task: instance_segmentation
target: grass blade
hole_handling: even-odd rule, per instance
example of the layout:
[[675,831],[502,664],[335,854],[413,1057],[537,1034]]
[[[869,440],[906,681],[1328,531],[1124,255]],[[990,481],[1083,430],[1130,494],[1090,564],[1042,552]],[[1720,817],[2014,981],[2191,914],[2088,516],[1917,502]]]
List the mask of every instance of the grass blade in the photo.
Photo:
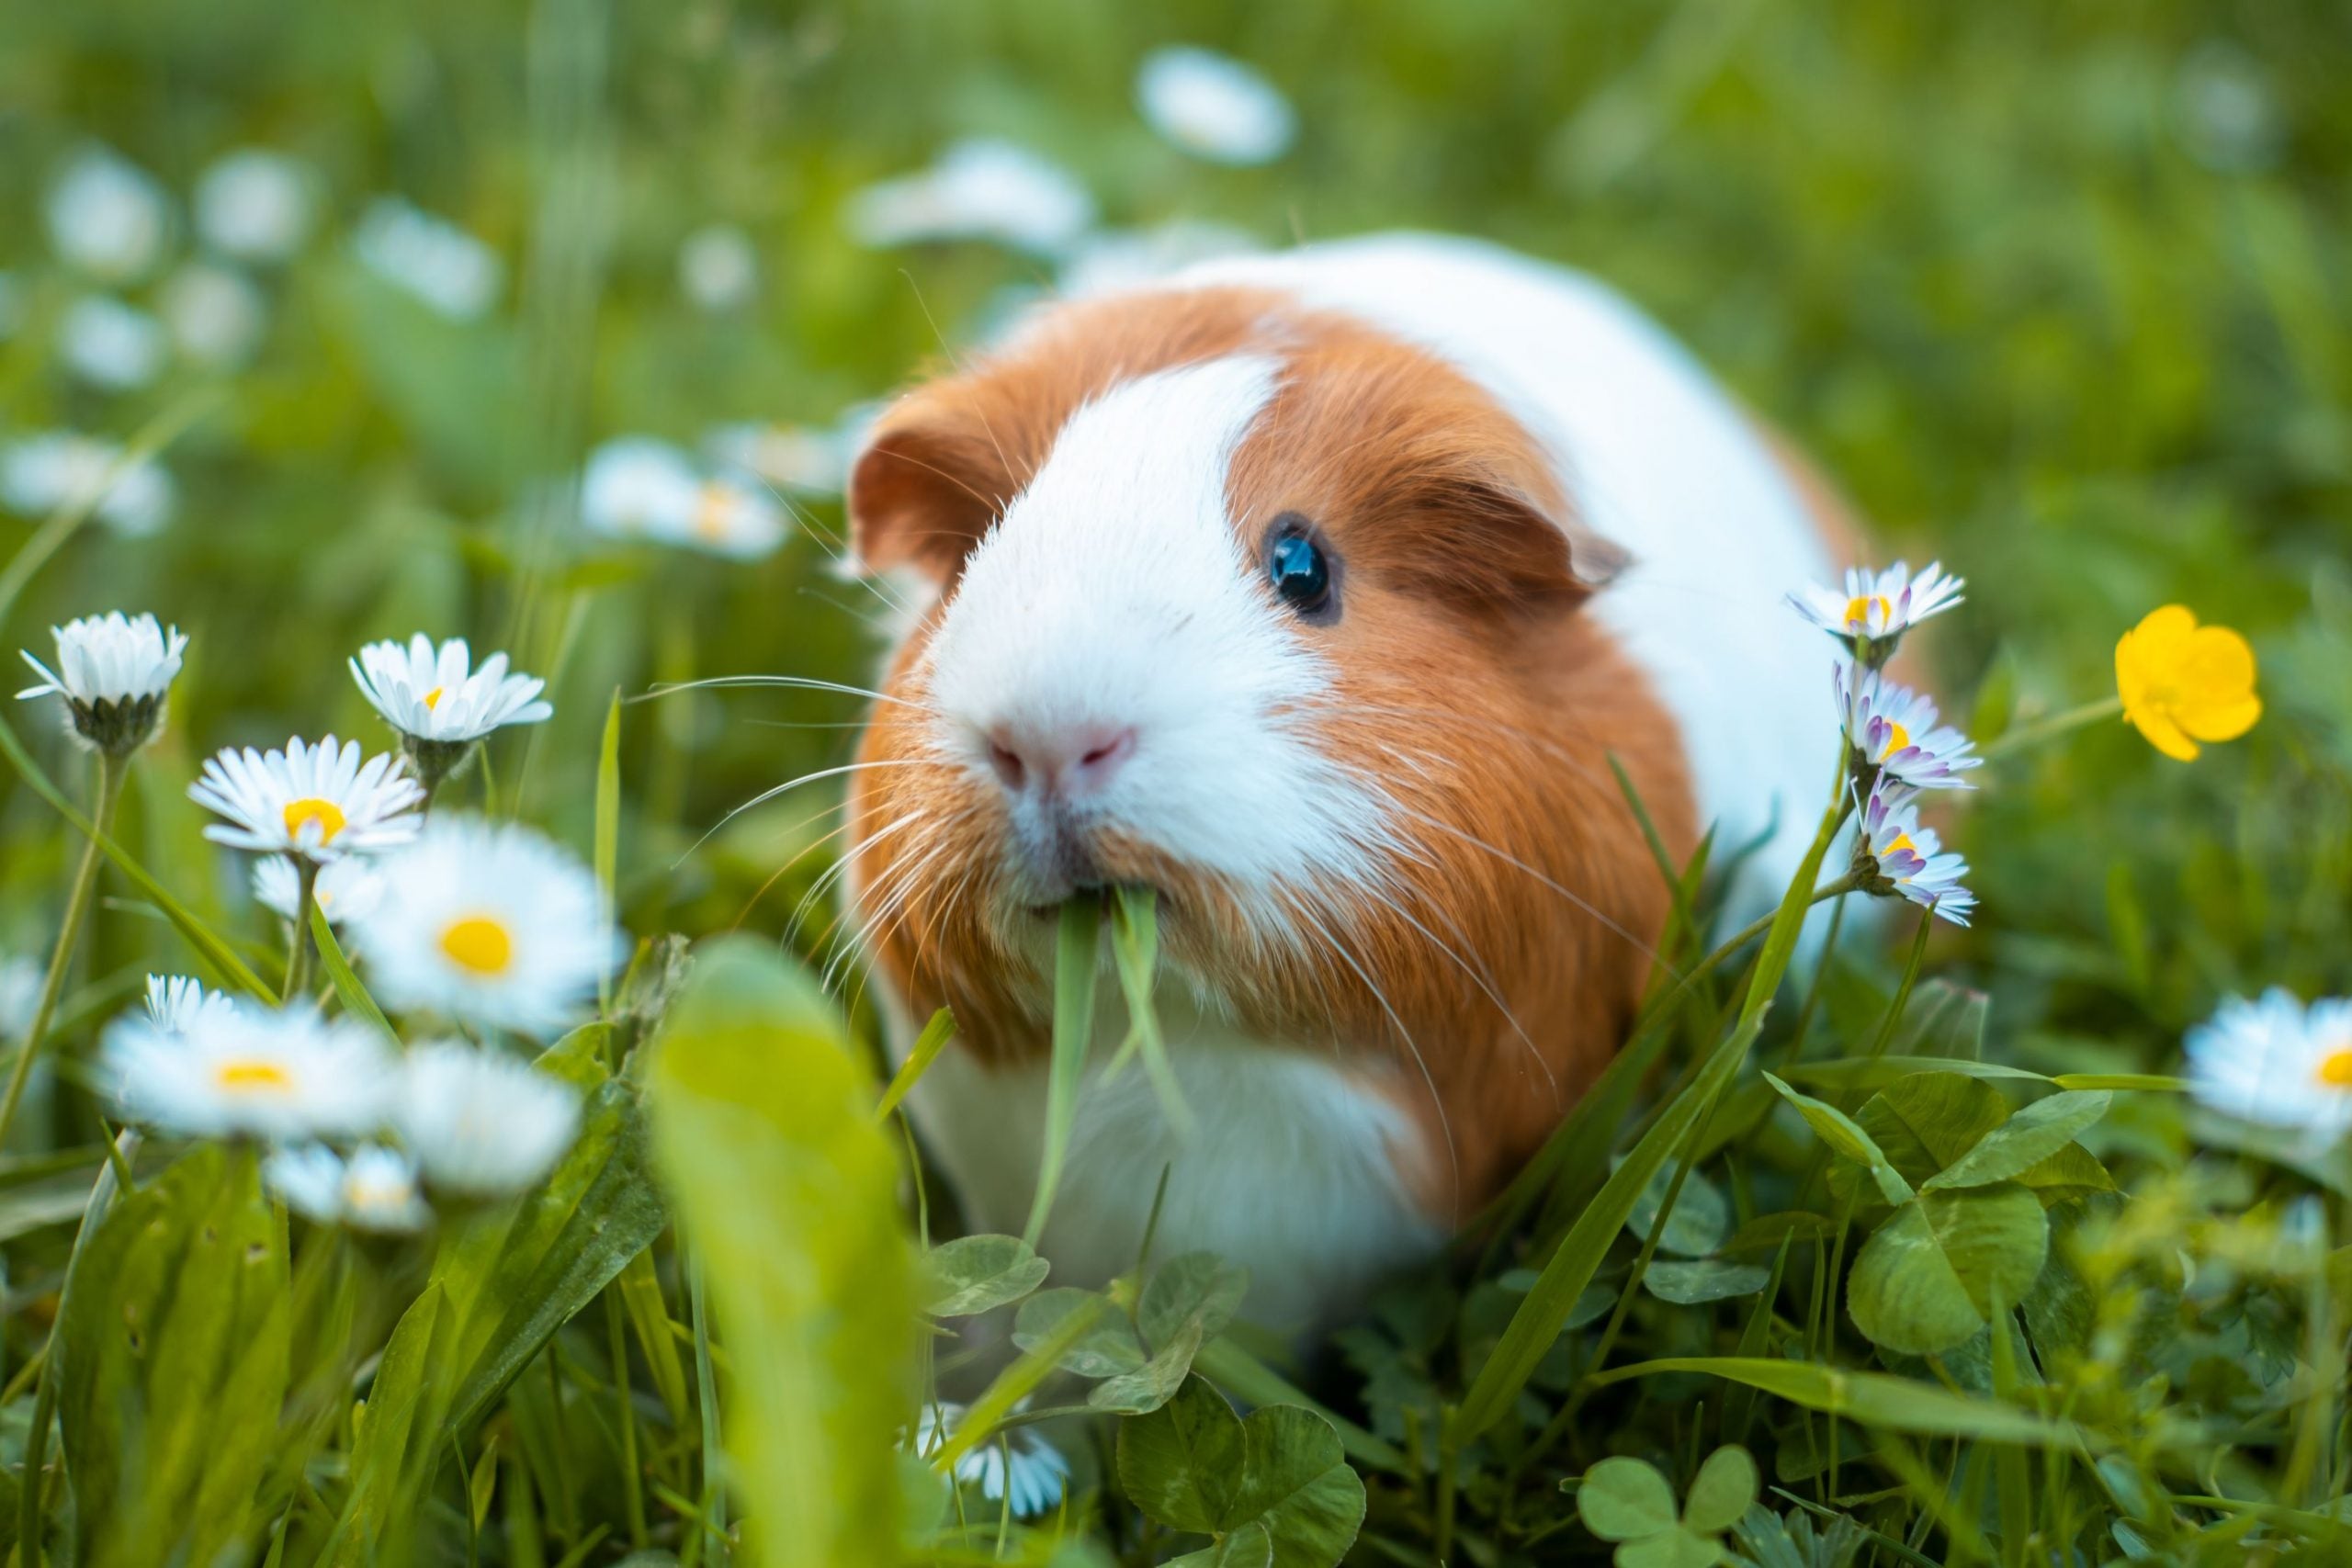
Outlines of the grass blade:
[[1695,1373],[1720,1377],[1807,1408],[1899,1432],[2037,1447],[2075,1449],[2087,1441],[2104,1447],[2104,1442],[2072,1422],[2057,1421],[2017,1405],[1888,1374],[1846,1371],[1818,1364],[1773,1358],[1681,1357],[1647,1360],[1593,1374],[1596,1386],[1670,1373]]
[[[609,706],[601,739],[594,799],[594,868],[607,922],[615,921],[617,906],[616,874],[620,799],[619,754],[621,693],[616,686]],[[612,997],[612,978],[609,967],[599,971],[599,1012],[609,1014]]]
[[901,1103],[945,1046],[954,1039],[957,1029],[952,1013],[945,1006],[937,1010],[924,1027],[880,1099],[875,1113],[876,1122],[886,1119]]
[[1115,971],[1130,1018],[1128,1034],[1102,1075],[1105,1082],[1113,1080],[1134,1055],[1140,1054],[1164,1114],[1180,1137],[1188,1137],[1195,1125],[1168,1058],[1156,1011],[1154,995],[1158,953],[1155,895],[1151,889],[1122,886],[1114,892],[1112,942]]
[[1075,1120],[1077,1100],[1092,1025],[1097,955],[1102,910],[1099,899],[1076,897],[1062,905],[1057,931],[1055,993],[1045,1148],[1041,1152],[1037,1186],[1023,1239],[1034,1247],[1037,1244],[1052,1205]]
[[309,912],[318,953],[336,993],[346,1011],[373,1024],[396,1046],[400,1043],[398,1034],[355,973],[334,933],[323,910],[313,900]]

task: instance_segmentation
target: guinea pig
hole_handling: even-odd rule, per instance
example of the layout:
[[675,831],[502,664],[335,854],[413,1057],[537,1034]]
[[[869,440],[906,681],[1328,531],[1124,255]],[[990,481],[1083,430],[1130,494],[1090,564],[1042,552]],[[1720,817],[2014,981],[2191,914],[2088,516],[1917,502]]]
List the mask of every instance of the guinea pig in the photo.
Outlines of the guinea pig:
[[959,1032],[910,1097],[919,1129],[977,1228],[1019,1231],[1032,1203],[1044,1134],[1056,908],[1116,884],[1155,890],[1162,958],[1159,1011],[1192,1125],[1180,1134],[1143,1072],[1099,1077],[1117,1020],[1105,1011],[1042,1249],[1061,1283],[1093,1284],[1135,1267],[1164,1168],[1155,1255],[1206,1247],[1250,1269],[1250,1315],[1299,1332],[1348,1315],[1380,1275],[1427,1258],[1517,1170],[1624,1041],[1671,901],[1610,761],[1622,765],[1673,856],[1711,822],[1724,846],[1760,841],[1734,898],[1778,897],[1809,840],[1837,760],[1824,644],[1782,596],[1829,571],[1827,493],[1661,331],[1589,278],[1474,243],[1398,235],[1207,264],[1136,290],[1043,307],[987,353],[909,390],[880,416],[854,465],[847,502],[857,562],[915,593],[851,775],[847,895],[899,1052],[938,1005],[952,1007]]

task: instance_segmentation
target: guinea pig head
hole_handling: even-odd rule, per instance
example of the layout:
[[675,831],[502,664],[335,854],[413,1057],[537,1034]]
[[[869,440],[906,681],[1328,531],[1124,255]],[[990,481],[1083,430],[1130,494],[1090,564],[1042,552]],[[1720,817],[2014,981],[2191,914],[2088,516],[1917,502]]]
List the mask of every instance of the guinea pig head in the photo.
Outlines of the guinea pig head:
[[1065,899],[1121,884],[1156,891],[1165,965],[1213,1013],[1269,1042],[1340,1054],[1443,1132],[1452,1156],[1437,1186],[1482,1190],[1547,1128],[1618,1041],[1667,908],[1662,882],[1609,766],[1615,755],[1673,842],[1690,832],[1678,742],[1656,700],[1582,607],[1623,559],[1579,525],[1539,443],[1483,389],[1429,354],[1367,328],[1247,291],[1205,290],[1063,307],[987,361],[926,384],[888,412],[854,468],[850,502],[858,556],[927,596],[867,729],[853,789],[852,899],[868,950],[910,1006],[954,1005],[967,1045],[984,1056],[1022,1056],[1046,1040],[1053,910]]

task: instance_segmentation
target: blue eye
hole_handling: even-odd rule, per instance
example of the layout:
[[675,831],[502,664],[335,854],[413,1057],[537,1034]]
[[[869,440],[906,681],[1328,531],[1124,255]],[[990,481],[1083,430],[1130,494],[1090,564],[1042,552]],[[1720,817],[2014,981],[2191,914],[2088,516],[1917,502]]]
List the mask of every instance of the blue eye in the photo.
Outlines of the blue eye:
[[1329,607],[1332,580],[1324,551],[1312,538],[1299,532],[1282,532],[1270,542],[1268,556],[1270,580],[1278,596],[1302,615],[1312,615]]

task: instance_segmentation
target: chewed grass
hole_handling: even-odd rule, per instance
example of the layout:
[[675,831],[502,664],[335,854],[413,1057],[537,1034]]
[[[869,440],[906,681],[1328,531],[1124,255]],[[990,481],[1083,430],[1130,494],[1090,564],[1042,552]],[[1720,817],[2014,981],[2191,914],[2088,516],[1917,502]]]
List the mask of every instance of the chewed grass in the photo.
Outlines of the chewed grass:
[[[726,1562],[1377,1565],[2334,1564],[2352,1551],[2352,403],[2341,22],[2319,8],[2171,5],[2114,18],[1993,9],[1361,6],[1248,21],[1203,6],[1088,12],[985,6],[903,17],[548,6],[528,18],[358,6],[307,18],[99,0],[19,29],[0,197],[0,637],[33,662],[0,725],[0,1542],[21,1563],[718,1568]],[[844,764],[901,599],[842,575],[842,466],[868,410],[929,355],[974,344],[1044,288],[1114,281],[1138,264],[1387,225],[1476,231],[1592,269],[1647,306],[1887,525],[1878,558],[1942,566],[1783,586],[1822,632],[1820,836],[1776,910],[1723,906],[1736,843],[1656,860],[1675,905],[1625,1049],[1499,1198],[1339,1330],[1297,1347],[1250,1321],[1242,1269],[1155,1245],[1106,1290],[1058,1279],[1033,1245],[1081,1193],[1059,1179],[1087,1073],[1135,1075],[1184,1127],[1152,896],[1121,887],[1037,915],[1056,955],[1052,1089],[1027,1235],[968,1235],[904,1107],[957,1041],[944,1011],[890,1062],[840,893]]]

